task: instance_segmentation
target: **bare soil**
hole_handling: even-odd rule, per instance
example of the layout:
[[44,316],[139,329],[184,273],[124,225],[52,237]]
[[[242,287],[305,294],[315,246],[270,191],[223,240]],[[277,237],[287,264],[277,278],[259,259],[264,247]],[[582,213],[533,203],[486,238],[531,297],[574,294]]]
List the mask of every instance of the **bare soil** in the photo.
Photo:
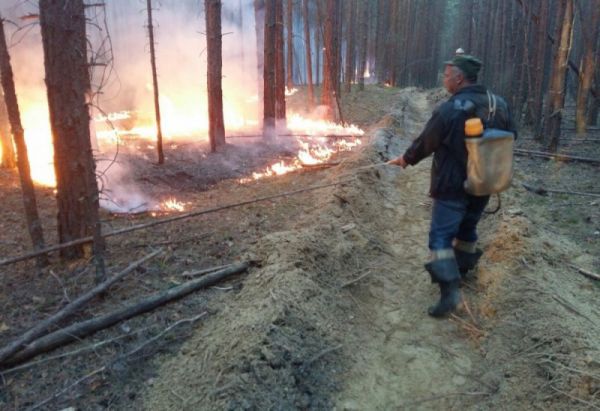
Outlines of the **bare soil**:
[[[162,256],[147,263],[78,314],[77,320],[107,312],[128,302],[186,281],[183,272],[243,260],[255,262],[249,272],[31,361],[26,368],[1,370],[0,409],[28,409],[49,399],[39,409],[128,409],[329,410],[463,409],[552,410],[600,408],[600,283],[579,274],[573,266],[600,273],[600,211],[598,198],[558,194],[539,196],[523,189],[521,182],[552,188],[598,192],[598,166],[518,157],[514,187],[501,195],[502,207],[498,213],[487,215],[480,225],[481,245],[485,253],[471,280],[462,288],[464,302],[456,314],[445,320],[429,319],[425,310],[439,295],[422,266],[429,256],[426,247],[431,202],[427,195],[430,161],[404,170],[387,166],[364,168],[400,154],[421,129],[435,104],[446,96],[439,90],[372,88],[344,97],[345,118],[368,129],[368,142],[358,151],[341,155],[339,167],[299,172],[242,185],[237,179],[264,165],[237,143],[218,155],[219,164],[234,163],[236,167],[219,167],[201,148],[170,147],[165,168],[159,170],[148,158],[131,158],[141,190],[155,197],[174,195],[192,209],[203,209],[327,183],[340,183],[334,186],[181,221],[109,239],[107,259],[112,273],[159,246],[166,250]],[[88,260],[62,264],[55,258],[51,267],[40,272],[31,261],[0,268],[0,346],[6,343],[92,286],[94,275]],[[5,257],[28,251],[17,176],[11,171],[1,170],[0,256]],[[56,243],[52,190],[37,190],[48,243]],[[156,219],[145,213],[128,216],[103,214],[107,230]],[[562,149],[600,159],[600,143],[567,141]],[[286,155],[286,148],[263,147],[267,161]],[[204,312],[208,314],[193,323],[185,323],[161,335],[168,326]],[[524,131],[518,147],[540,149]],[[159,334],[158,338],[131,356],[122,356]],[[103,372],[81,379],[104,366]],[[291,104],[300,105],[301,92]]]

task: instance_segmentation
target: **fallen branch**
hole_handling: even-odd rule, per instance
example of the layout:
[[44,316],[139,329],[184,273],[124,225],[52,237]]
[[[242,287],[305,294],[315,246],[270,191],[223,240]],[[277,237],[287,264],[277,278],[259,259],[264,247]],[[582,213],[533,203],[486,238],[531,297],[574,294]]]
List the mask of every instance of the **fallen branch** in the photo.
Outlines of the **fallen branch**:
[[44,320],[29,330],[24,334],[0,350],[0,364],[17,352],[27,344],[46,333],[49,327],[61,321],[70,316],[93,298],[106,291],[109,287],[142,264],[162,252],[162,250],[158,250],[138,260],[131,264],[125,269],[109,279],[98,285],[86,293],[77,298],[55,314]]
[[565,194],[585,196],[596,197],[600,197],[600,194],[596,193],[580,192],[565,190],[548,189],[541,187],[535,187],[525,183],[520,184],[527,190],[536,194],[544,196],[548,193],[554,193]]
[[[324,188],[347,183],[352,179],[347,179],[327,184],[319,185],[297,190],[258,198],[215,208],[186,213],[162,219],[158,219],[146,224],[141,224],[102,234],[103,237],[106,238],[139,230],[188,218],[225,210],[250,204],[258,202],[271,200],[310,191]],[[40,250],[19,256],[6,259],[0,261],[0,266],[6,265],[33,258],[39,255],[56,251],[73,246],[93,242],[93,236],[89,236],[83,238],[45,248]]]
[[576,270],[581,274],[589,278],[600,281],[600,275],[586,270],[576,266],[572,264],[569,265]]
[[224,265],[212,267],[207,268],[189,272],[187,271],[182,273],[181,275],[185,277],[193,277],[202,275],[220,270],[231,267],[234,264],[226,264]]
[[120,322],[152,310],[167,303],[185,296],[200,289],[214,284],[229,276],[246,270],[250,265],[244,262],[236,264],[229,268],[221,270],[198,279],[192,280],[183,284],[138,301],[126,307],[105,315],[94,318],[78,323],[73,324],[63,329],[54,332],[33,342],[20,352],[4,363],[14,365],[29,359],[41,353],[46,352],[92,334]]
[[533,156],[547,158],[565,162],[574,161],[589,163],[594,164],[600,164],[600,160],[586,157],[574,156],[562,154],[545,152],[514,148],[514,155],[529,156]]
[[107,364],[87,374],[74,382],[65,388],[55,393],[50,397],[36,404],[28,410],[31,411],[39,408],[69,391],[74,387],[84,382],[94,376],[109,369],[114,364],[134,354],[142,349],[149,344],[165,335],[174,328],[181,324],[194,322],[203,317],[208,313],[204,312],[192,318],[180,320],[168,327],[157,335],[151,338],[132,350],[122,355],[117,356]]

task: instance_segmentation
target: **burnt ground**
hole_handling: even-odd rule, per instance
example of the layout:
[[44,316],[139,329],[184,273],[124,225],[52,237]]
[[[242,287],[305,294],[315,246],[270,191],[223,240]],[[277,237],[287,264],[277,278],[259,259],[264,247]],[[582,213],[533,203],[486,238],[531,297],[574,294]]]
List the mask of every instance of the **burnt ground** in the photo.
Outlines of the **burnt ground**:
[[[345,97],[346,117],[367,129],[368,141],[358,152],[340,154],[341,165],[323,170],[305,170],[241,185],[238,180],[278,158],[289,156],[288,148],[260,147],[258,156],[235,144],[216,156],[206,156],[203,146],[168,147],[166,167],[153,166],[151,150],[136,156],[124,150],[118,161],[131,165],[129,174],[152,199],[174,196],[193,211],[328,183],[340,183],[334,186],[171,223],[108,239],[108,270],[113,273],[160,246],[164,251],[78,313],[70,322],[115,310],[131,301],[185,282],[184,272],[249,259],[255,263],[248,272],[28,362],[23,368],[1,370],[0,409],[27,409],[49,399],[40,409],[331,409],[592,409],[600,407],[600,286],[572,266],[600,273],[600,211],[598,198],[561,194],[537,195],[523,189],[522,182],[549,188],[598,193],[598,166],[517,156],[514,187],[502,194],[502,209],[481,222],[481,245],[486,252],[472,280],[462,288],[465,304],[449,320],[428,319],[425,309],[438,295],[424,270],[430,202],[427,196],[429,161],[405,170],[387,167],[357,169],[399,154],[419,130],[443,92],[373,87]],[[50,267],[40,272],[31,261],[0,268],[0,346],[6,343],[92,286],[95,276],[87,260],[61,264],[55,256]],[[20,255],[28,249],[17,175],[2,169],[0,176],[2,198],[0,256]],[[55,243],[53,191],[39,188],[38,197],[48,243]],[[103,213],[106,229],[115,229],[156,219],[147,212],[130,215]],[[600,159],[600,142],[567,140],[560,150]],[[524,131],[518,147],[540,149]],[[206,312],[202,318],[167,330],[168,326]],[[158,336],[133,355],[124,355]]]

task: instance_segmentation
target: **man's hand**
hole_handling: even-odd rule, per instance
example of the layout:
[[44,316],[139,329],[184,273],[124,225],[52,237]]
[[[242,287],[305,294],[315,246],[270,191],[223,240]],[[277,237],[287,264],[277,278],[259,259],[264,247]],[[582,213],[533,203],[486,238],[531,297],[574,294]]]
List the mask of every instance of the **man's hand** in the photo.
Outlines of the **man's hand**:
[[407,164],[408,165],[403,156],[400,156],[396,158],[388,161],[387,164],[399,166],[403,168],[406,168]]

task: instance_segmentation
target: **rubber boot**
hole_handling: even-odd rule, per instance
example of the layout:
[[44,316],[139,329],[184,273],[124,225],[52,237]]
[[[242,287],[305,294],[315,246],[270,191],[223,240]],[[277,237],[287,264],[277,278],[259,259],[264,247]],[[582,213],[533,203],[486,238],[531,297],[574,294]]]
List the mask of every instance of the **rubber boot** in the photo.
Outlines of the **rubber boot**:
[[456,248],[454,250],[460,274],[463,278],[466,277],[467,272],[475,268],[477,264],[483,253],[482,249],[478,249],[473,253],[463,251]]
[[460,301],[460,297],[459,286],[461,278],[456,259],[452,258],[436,260],[424,265],[431,276],[432,282],[438,283],[440,288],[440,299],[436,305],[430,307],[428,311],[429,315],[436,317],[442,317],[454,311]]

